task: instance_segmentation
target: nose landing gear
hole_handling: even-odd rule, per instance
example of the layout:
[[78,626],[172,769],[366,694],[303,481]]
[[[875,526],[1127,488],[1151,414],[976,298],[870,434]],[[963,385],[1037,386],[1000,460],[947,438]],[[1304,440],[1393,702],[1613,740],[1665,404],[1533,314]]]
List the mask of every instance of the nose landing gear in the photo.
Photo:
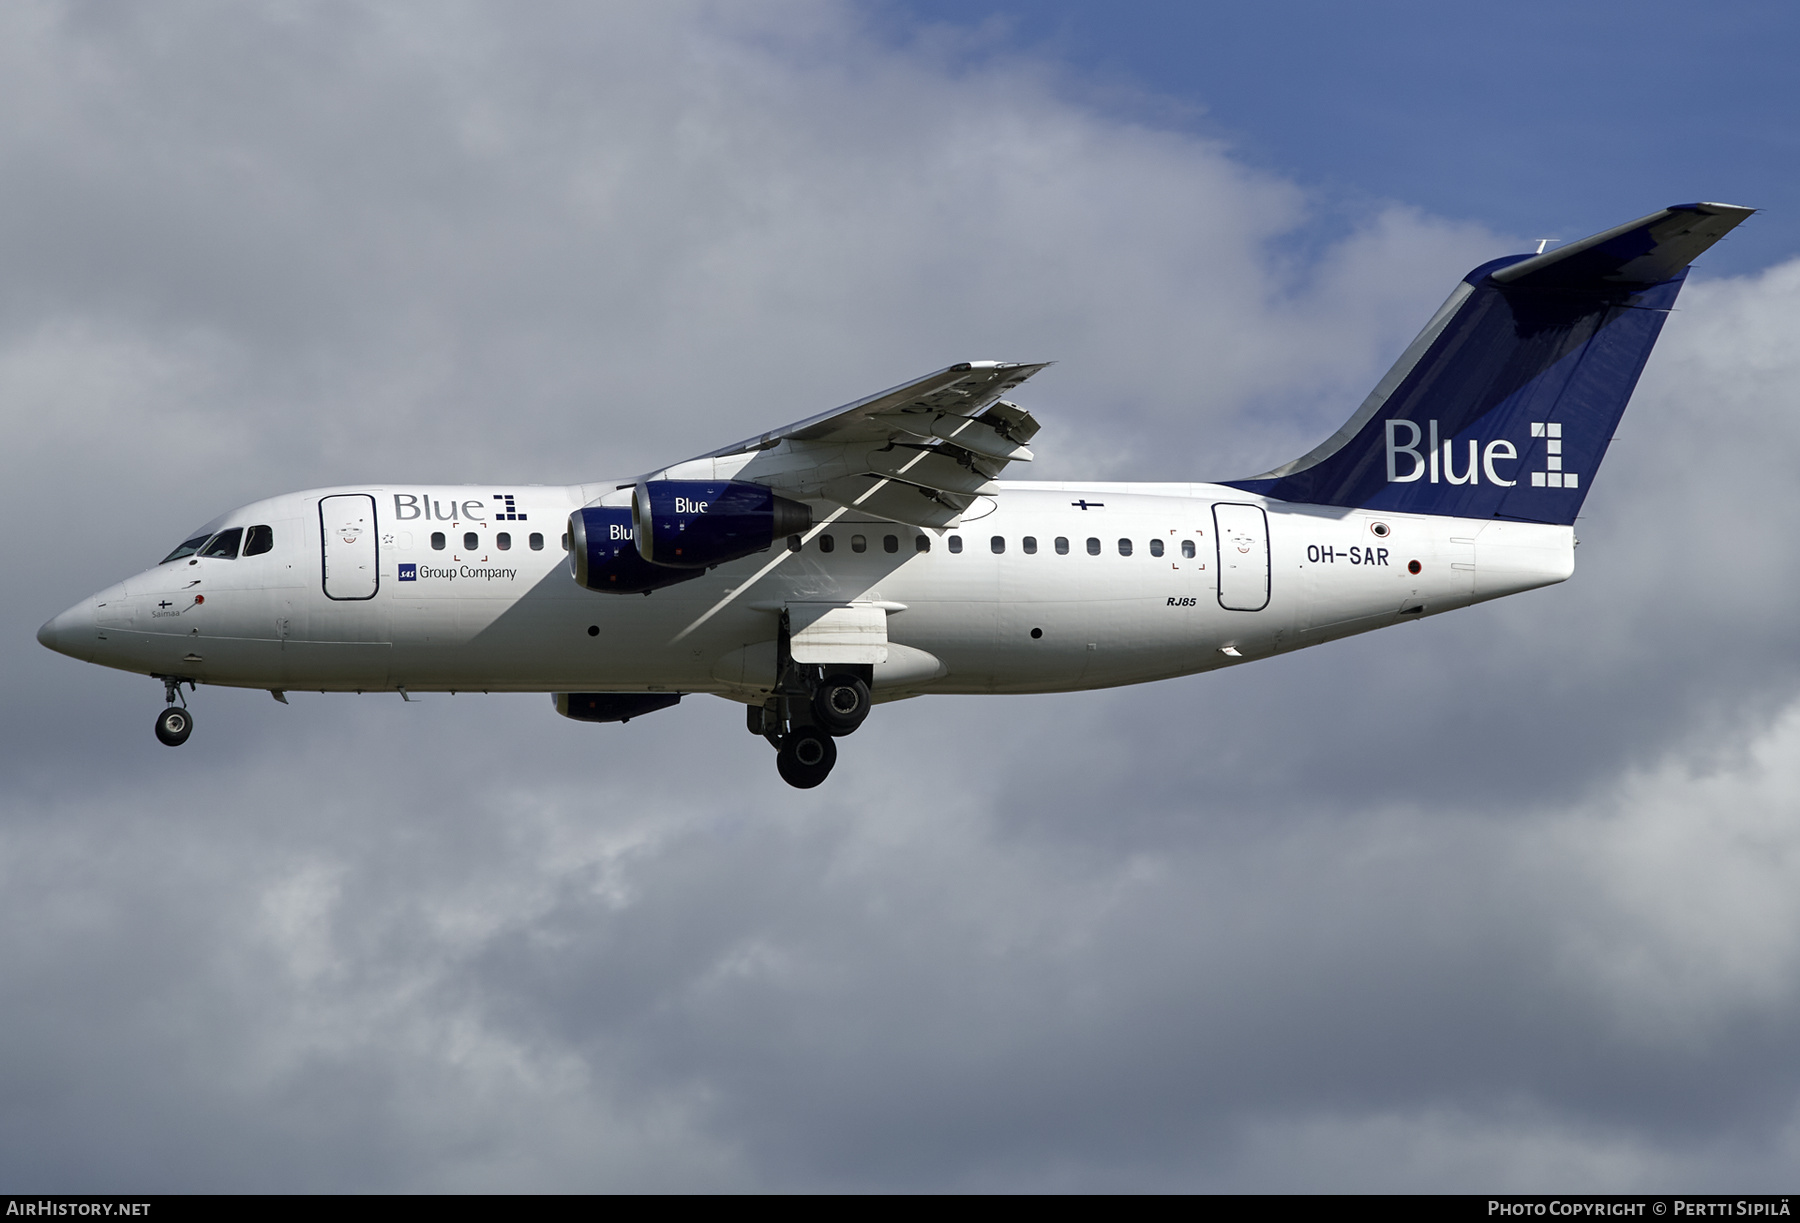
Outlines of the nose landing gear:
[[155,724],[155,734],[159,742],[170,747],[178,747],[187,741],[193,729],[193,718],[180,695],[181,680],[175,677],[157,676],[164,681],[167,706],[157,717]]
[[160,713],[157,717],[155,725],[155,733],[158,740],[166,746],[175,747],[184,744],[192,732],[193,724],[192,716],[185,707],[171,706]]

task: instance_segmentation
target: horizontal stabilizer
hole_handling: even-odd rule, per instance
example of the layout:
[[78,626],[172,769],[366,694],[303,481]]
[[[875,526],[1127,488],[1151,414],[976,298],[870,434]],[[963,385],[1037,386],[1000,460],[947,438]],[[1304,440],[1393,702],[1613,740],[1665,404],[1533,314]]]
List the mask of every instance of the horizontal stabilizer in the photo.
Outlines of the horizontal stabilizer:
[[1514,263],[1491,274],[1494,281],[1502,285],[1537,288],[1570,288],[1604,284],[1646,287],[1669,280],[1742,221],[1754,213],[1755,209],[1716,203],[1697,203],[1673,206],[1583,240]]

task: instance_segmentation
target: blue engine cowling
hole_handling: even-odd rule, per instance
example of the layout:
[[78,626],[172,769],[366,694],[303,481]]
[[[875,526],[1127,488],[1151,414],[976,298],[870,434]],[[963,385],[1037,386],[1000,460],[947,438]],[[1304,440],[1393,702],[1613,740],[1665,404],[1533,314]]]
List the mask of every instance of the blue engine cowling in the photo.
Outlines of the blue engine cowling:
[[642,481],[634,491],[632,508],[637,548],[643,559],[657,565],[683,569],[702,569],[769,549],[776,538],[800,533],[811,527],[811,508],[778,495],[763,485],[732,481],[663,481]]
[[587,507],[577,510],[570,518],[570,558],[573,575],[579,584],[593,590],[620,593],[646,593],[701,576],[705,569],[677,569],[648,563],[640,555],[635,544],[631,507]]

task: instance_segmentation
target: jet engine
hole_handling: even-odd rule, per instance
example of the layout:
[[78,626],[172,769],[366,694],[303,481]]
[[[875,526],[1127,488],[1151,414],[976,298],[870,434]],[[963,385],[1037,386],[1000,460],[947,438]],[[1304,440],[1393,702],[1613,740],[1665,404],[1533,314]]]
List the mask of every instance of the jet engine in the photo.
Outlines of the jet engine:
[[627,722],[633,718],[673,706],[679,703],[682,693],[640,693],[554,693],[553,699],[557,713],[572,719],[594,723]]
[[573,576],[580,585],[593,590],[618,593],[645,593],[702,576],[704,569],[679,569],[650,564],[640,556],[635,543],[631,507],[587,506],[570,516],[570,559]]
[[643,559],[656,565],[682,569],[702,569],[768,549],[777,538],[804,532],[812,523],[810,507],[780,496],[767,487],[751,483],[666,480],[641,482],[634,490],[632,508],[637,549]]
[[777,538],[804,532],[812,523],[810,507],[777,495],[764,486],[740,482],[647,481],[636,486],[631,507],[587,506],[570,517],[571,566],[576,582],[590,589],[621,593],[645,593],[698,577],[709,567],[768,549]]

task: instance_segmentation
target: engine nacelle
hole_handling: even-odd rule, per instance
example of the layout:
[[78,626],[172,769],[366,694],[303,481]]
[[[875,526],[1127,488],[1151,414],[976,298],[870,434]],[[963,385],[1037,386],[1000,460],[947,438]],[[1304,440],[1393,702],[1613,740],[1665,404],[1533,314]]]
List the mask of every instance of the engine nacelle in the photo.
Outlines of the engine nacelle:
[[595,723],[627,722],[632,718],[674,706],[682,699],[679,693],[557,693],[552,695],[557,713],[572,719]]
[[702,569],[768,549],[777,538],[804,532],[812,523],[810,507],[780,496],[767,487],[746,482],[665,480],[641,482],[634,490],[632,508],[637,549],[643,559],[656,565],[682,569]]
[[649,564],[637,551],[631,507],[588,506],[574,512],[570,518],[570,559],[573,576],[580,585],[593,590],[617,593],[645,593],[701,576],[705,569],[679,569]]

